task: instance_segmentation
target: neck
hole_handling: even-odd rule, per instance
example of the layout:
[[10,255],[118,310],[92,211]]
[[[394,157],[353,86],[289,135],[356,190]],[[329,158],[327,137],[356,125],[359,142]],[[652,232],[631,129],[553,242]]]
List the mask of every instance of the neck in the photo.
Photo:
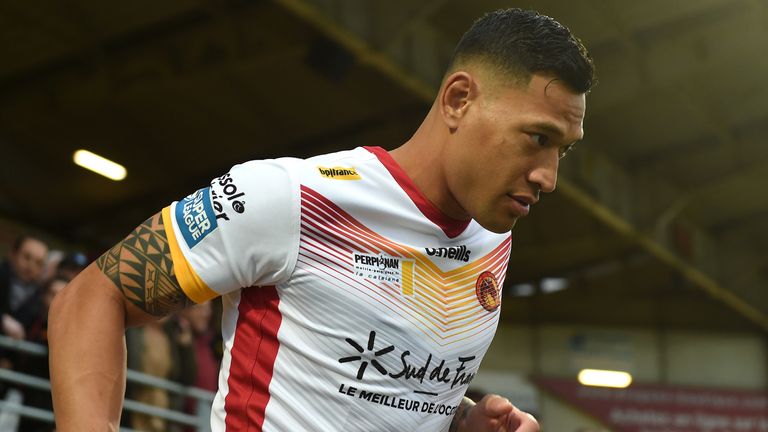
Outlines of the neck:
[[447,216],[459,220],[465,220],[470,218],[453,196],[446,180],[444,168],[441,156],[444,148],[448,144],[449,132],[438,118],[434,104],[431,110],[413,136],[401,146],[389,152],[392,157],[405,172],[428,200]]

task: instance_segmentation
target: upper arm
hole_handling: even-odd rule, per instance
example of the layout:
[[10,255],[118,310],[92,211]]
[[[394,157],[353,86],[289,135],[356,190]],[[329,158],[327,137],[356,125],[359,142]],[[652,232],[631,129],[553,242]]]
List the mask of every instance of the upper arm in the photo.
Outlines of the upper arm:
[[85,269],[54,297],[49,311],[48,332],[52,394],[58,430],[67,431],[117,429],[125,387],[126,350],[124,340],[125,326],[144,323],[184,306],[190,302],[179,286],[169,259],[165,235],[160,214],[151,217]]
[[157,213],[135,228],[131,233],[96,260],[95,264],[99,269],[117,288],[126,302],[127,321],[129,324],[142,318],[138,311],[156,317],[161,317],[185,307],[192,303],[181,287],[176,277],[168,239],[161,213]]
[[[126,311],[136,310],[157,317],[244,287],[276,284],[287,278],[291,272],[298,254],[298,196],[285,168],[275,161],[253,161],[233,167],[230,172],[211,181],[209,185],[172,204],[148,219],[98,259],[95,264],[118,289],[126,303]],[[128,323],[133,322],[129,312]]]

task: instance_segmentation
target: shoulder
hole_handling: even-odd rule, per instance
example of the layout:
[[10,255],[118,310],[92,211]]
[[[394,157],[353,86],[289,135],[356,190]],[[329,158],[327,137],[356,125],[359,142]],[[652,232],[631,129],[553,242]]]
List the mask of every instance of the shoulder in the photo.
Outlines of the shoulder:
[[222,186],[234,182],[233,176],[242,177],[252,181],[265,181],[287,179],[305,180],[315,178],[338,179],[353,179],[359,176],[358,167],[367,165],[376,160],[375,155],[364,148],[357,148],[319,155],[304,159],[291,157],[284,157],[272,159],[252,160],[233,166],[229,172],[211,182],[213,187],[217,182]]
[[312,157],[302,161],[302,172],[306,175],[308,180],[313,179],[340,180],[358,180],[362,178],[363,173],[375,158],[373,154],[365,149],[360,147],[354,149],[336,152]]

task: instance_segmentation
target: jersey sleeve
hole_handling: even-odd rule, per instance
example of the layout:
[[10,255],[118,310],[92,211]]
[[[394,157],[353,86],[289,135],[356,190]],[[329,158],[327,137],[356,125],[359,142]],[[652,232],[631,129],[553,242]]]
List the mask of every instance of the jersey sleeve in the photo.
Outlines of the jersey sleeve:
[[176,276],[181,287],[190,299],[199,303],[243,287],[274,285],[286,280],[292,272],[298,256],[299,218],[299,186],[293,184],[287,163],[280,160],[249,161],[235,166],[226,174],[211,181],[209,186],[201,189],[163,209],[162,214]]

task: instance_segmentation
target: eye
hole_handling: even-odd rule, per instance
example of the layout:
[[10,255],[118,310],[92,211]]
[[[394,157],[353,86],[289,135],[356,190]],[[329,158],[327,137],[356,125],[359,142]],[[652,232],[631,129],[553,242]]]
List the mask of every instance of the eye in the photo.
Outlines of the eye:
[[560,147],[559,150],[559,156],[561,159],[567,155],[573,148],[576,144],[574,143]]
[[533,141],[539,145],[542,146],[546,146],[549,141],[549,137],[547,135],[536,133],[531,133],[530,135]]

